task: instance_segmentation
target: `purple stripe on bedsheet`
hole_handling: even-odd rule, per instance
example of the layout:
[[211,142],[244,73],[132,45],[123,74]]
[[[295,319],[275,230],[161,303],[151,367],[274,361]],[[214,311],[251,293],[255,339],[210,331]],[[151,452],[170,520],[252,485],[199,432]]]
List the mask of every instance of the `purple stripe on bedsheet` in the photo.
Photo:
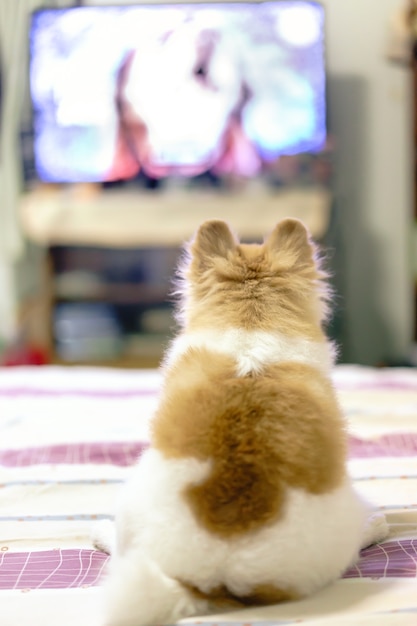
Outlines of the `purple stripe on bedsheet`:
[[53,398],[63,396],[73,396],[97,398],[112,399],[116,399],[143,396],[153,396],[157,394],[156,390],[151,388],[149,389],[142,388],[134,389],[75,389],[46,389],[30,387],[12,387],[10,388],[0,388],[0,397],[18,397],[25,396],[48,397]]
[[107,464],[119,466],[128,466],[134,464],[141,453],[148,445],[143,442],[93,442],[90,443],[65,444],[17,449],[0,450],[0,465],[11,467],[20,467],[39,464]]
[[[147,446],[147,442],[135,442],[97,442],[54,445],[50,446],[0,450],[0,465],[11,467],[20,467],[39,464],[107,464],[119,466],[128,466],[134,464],[142,452]],[[417,455],[417,434],[411,433],[404,433],[400,434],[387,435],[374,440],[363,440],[356,438],[350,438],[349,451],[351,458],[361,458],[383,456],[397,457]]]
[[26,552],[0,552],[0,589],[34,589],[45,588],[54,589],[89,586],[97,584],[102,574],[105,565],[108,559],[107,555],[98,551],[82,549],[71,549],[63,550],[58,549],[54,550]]
[[[108,559],[106,554],[98,551],[85,549],[59,549],[54,550],[27,552],[0,552],[0,589],[23,589],[46,588],[55,589],[98,585]],[[373,546],[362,551],[358,563],[344,574],[344,578],[385,578],[389,577],[406,578],[412,578],[417,577],[417,542],[413,540],[389,541],[381,545]]]
[[345,573],[344,578],[381,578],[396,577],[402,578],[417,577],[417,540],[405,540],[391,541],[373,546],[369,547],[362,551],[358,563],[352,567]]
[[385,456],[395,457],[408,456],[417,456],[417,433],[397,433],[393,434],[385,435],[373,440],[367,440],[351,437],[349,441],[349,453],[351,457],[358,458]]

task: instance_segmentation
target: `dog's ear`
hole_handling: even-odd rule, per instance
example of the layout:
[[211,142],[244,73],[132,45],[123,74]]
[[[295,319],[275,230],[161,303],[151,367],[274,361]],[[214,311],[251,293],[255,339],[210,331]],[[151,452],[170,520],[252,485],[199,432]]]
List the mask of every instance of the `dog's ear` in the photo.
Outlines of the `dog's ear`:
[[204,265],[204,261],[216,257],[221,257],[226,258],[229,252],[236,248],[237,242],[228,225],[224,221],[218,220],[205,221],[199,228],[192,244],[192,249],[193,257],[200,260]]
[[266,247],[275,254],[281,255],[285,254],[294,267],[301,265],[310,264],[314,263],[314,246],[311,242],[306,228],[301,221],[291,218],[287,218],[278,223],[265,242]]

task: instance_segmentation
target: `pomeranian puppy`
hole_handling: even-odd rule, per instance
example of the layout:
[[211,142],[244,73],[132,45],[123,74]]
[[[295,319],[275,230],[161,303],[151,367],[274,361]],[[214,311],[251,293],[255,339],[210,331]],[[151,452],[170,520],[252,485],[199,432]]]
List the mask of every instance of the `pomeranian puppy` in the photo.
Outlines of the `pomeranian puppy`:
[[182,330],[169,347],[163,367],[164,381],[159,404],[151,425],[150,447],[140,459],[122,493],[115,520],[116,540],[104,589],[106,626],[135,626],[173,623],[182,618],[235,607],[276,603],[303,598],[335,580],[357,559],[360,548],[386,537],[387,527],[383,515],[373,515],[354,490],[346,468],[347,447],[345,425],[330,377],[335,351],[322,329],[329,310],[330,288],[315,246],[302,223],[293,219],[283,219],[261,245],[240,243],[224,221],[205,221],[189,244],[180,270],[178,319]]

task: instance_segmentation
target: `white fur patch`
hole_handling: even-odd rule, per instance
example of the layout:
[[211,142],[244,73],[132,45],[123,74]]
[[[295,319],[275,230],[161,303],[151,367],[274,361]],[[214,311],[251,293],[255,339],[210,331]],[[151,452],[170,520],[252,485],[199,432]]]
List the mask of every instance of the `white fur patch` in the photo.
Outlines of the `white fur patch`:
[[263,331],[248,331],[235,328],[222,331],[206,330],[184,333],[174,339],[166,355],[165,363],[168,367],[191,348],[204,348],[211,351],[225,354],[235,359],[236,363],[236,374],[243,377],[251,373],[259,374],[265,366],[282,362],[295,362],[310,365],[329,375],[335,359],[335,347],[329,342],[315,342],[302,338],[292,338],[282,334]]
[[[321,495],[310,494],[300,489],[289,488],[283,517],[274,524],[244,536],[227,540],[214,536],[198,524],[182,494],[187,485],[201,481],[209,471],[209,464],[192,459],[166,460],[157,450],[148,450],[135,469],[124,502],[126,508],[116,520],[118,533],[133,536],[131,524],[135,524],[135,536],[124,558],[137,560],[137,546],[145,558],[155,562],[167,576],[187,581],[207,592],[223,584],[236,594],[247,594],[257,585],[273,584],[282,589],[291,589],[302,594],[308,594],[339,577],[356,558],[363,539],[367,509],[348,481],[332,492]],[[138,594],[138,589],[131,588],[131,594]],[[125,580],[126,591],[131,582]]]

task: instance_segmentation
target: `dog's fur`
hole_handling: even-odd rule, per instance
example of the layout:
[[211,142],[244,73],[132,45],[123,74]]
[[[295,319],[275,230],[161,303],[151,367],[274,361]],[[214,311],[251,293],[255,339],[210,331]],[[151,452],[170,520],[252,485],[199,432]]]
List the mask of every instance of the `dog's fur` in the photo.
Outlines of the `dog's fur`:
[[330,300],[326,274],[303,224],[288,218],[278,224],[262,245],[242,245],[223,221],[204,222],[190,244],[180,274],[179,290],[181,299],[178,315],[182,330],[169,349],[164,363],[164,383],[159,406],[152,423],[150,449],[141,457],[123,493],[116,517],[117,544],[105,587],[107,626],[138,626],[169,622],[221,608],[278,602],[304,597],[338,578],[357,557],[360,547],[382,538],[387,533],[384,518],[376,517],[367,525],[368,508],[355,493],[346,471],[346,437],[344,421],[329,377],[335,353],[323,330]]

